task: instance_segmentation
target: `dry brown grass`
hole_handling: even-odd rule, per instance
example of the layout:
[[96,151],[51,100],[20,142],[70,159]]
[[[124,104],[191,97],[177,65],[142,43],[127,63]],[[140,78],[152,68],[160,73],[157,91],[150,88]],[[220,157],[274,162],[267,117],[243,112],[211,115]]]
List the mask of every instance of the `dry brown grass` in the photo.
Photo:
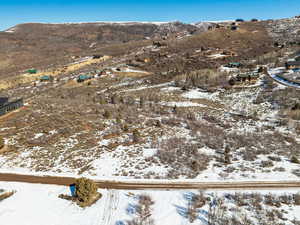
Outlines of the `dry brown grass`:
[[3,90],[8,89],[22,85],[27,83],[31,83],[38,80],[38,79],[44,75],[49,75],[49,74],[55,77],[55,76],[59,76],[63,74],[70,73],[79,70],[84,67],[89,66],[92,64],[100,63],[111,58],[110,56],[105,56],[99,59],[90,59],[86,61],[77,63],[59,68],[58,68],[53,71],[46,71],[40,72],[36,74],[23,74],[17,77],[9,78],[2,80],[4,81],[0,83],[0,90],[2,89]]

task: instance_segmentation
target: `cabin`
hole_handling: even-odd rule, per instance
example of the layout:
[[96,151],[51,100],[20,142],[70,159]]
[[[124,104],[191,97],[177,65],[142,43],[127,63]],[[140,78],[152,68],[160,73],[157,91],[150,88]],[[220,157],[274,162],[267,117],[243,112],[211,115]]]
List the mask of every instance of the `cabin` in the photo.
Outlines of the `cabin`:
[[229,81],[228,81],[230,85],[234,85],[244,83],[255,83],[259,77],[259,73],[242,73],[235,76],[236,77],[231,77]]
[[7,97],[0,97],[0,108],[2,106],[6,103],[7,103],[9,98]]
[[53,81],[53,77],[49,75],[45,75],[40,78],[40,82],[46,82]]
[[37,70],[35,69],[30,69],[25,72],[31,74],[36,74],[37,72]]
[[238,62],[230,62],[232,63],[227,63],[229,64],[225,65],[225,67],[232,68],[238,68],[242,67],[242,64]]
[[288,61],[290,62],[286,62],[285,65],[286,69],[300,69],[300,61]]
[[8,113],[9,112],[13,111],[19,108],[23,107],[24,103],[23,104],[23,99],[19,99],[11,102],[9,102],[7,97],[0,97],[0,116],[2,116]]
[[98,55],[93,55],[93,59],[99,59],[103,57],[103,55],[100,55],[96,54]]
[[258,73],[245,73],[241,74],[238,74],[236,77],[237,81],[245,82],[247,81],[251,82],[249,81],[256,81],[258,79],[259,75]]
[[92,79],[92,77],[88,75],[80,75],[77,79],[77,81],[78,83],[83,82],[87,80]]

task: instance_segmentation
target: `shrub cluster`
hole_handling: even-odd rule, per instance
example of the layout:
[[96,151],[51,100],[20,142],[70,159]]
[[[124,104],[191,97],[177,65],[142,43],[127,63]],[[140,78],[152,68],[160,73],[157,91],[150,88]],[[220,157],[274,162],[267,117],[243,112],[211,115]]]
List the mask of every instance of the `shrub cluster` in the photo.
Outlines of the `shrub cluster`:
[[161,162],[167,165],[172,168],[169,174],[170,177],[177,177],[180,175],[185,175],[192,178],[198,175],[198,173],[205,169],[206,169],[209,160],[207,156],[204,154],[199,153],[197,144],[193,144],[189,143],[183,138],[178,138],[174,137],[164,141],[159,145],[159,149],[157,153],[157,157],[159,158]]
[[86,178],[80,178],[75,181],[76,192],[76,196],[80,202],[88,202],[92,200],[92,198],[96,196],[97,194],[97,187],[95,183],[91,180]]

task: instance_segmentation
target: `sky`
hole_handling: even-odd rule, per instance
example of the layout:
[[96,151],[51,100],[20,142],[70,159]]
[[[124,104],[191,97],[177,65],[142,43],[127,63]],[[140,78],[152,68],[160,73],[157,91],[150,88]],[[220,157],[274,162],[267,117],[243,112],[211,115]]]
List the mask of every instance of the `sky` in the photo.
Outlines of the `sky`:
[[238,18],[249,19],[255,18],[260,19],[274,19],[291,17],[300,14],[300,0],[172,0],[174,1],[166,0],[106,0],[14,0],[0,0],[0,30],[4,30],[17,24],[23,23],[36,22],[52,23],[75,22],[112,21],[151,21],[155,22],[160,21],[180,21],[188,23],[203,21],[209,21],[230,20]]

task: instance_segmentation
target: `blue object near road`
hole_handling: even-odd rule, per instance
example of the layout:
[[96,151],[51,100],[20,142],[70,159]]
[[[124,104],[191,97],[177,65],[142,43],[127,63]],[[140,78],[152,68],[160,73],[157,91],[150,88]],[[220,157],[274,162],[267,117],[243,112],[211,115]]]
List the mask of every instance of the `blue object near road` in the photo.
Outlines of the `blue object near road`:
[[74,196],[72,197],[76,196],[76,189],[75,184],[71,184],[73,185],[70,185],[69,189],[70,188],[71,195]]

